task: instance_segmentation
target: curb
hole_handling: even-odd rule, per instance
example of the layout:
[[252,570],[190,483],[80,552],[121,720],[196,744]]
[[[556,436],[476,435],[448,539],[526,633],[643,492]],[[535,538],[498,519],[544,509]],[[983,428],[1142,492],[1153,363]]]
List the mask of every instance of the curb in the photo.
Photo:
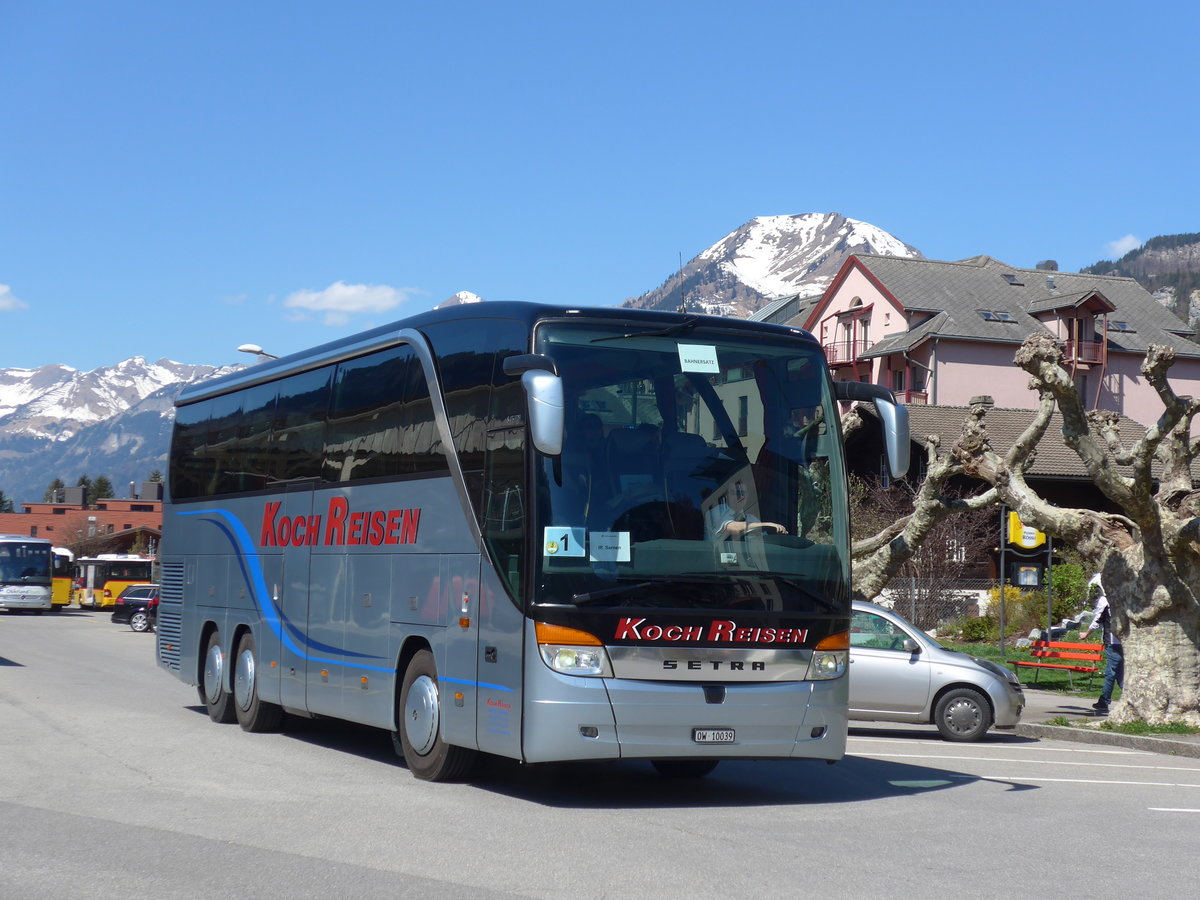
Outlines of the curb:
[[1116,746],[1149,752],[1194,758],[1200,758],[1200,742],[1159,737],[1130,735],[1087,728],[1020,723],[1015,728],[1014,732],[1017,736],[1071,741],[1095,745]]

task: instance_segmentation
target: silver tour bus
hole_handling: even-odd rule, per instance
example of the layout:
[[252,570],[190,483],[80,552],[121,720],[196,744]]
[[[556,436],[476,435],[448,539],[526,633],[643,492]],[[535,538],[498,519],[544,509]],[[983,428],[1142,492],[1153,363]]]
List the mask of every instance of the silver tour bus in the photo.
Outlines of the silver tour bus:
[[177,401],[163,539],[157,653],[159,664],[198,690],[211,718],[257,732],[279,727],[286,713],[341,719],[386,729],[416,778],[462,779],[480,752],[526,761],[647,759],[666,775],[702,775],[727,758],[842,758],[847,726],[849,530],[838,400],[874,399],[894,473],[907,467],[907,417],[886,389],[857,384],[835,390],[817,341],[800,330],[740,320],[633,310],[488,303],[437,310],[188,388]]
[[52,542],[45,539],[20,535],[0,534],[0,610],[29,610],[39,615],[52,608]]

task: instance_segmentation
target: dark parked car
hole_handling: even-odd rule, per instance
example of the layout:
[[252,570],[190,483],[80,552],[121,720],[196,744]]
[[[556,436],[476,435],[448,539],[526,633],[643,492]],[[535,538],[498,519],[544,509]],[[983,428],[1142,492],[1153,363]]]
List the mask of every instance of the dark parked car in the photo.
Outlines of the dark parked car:
[[112,623],[127,624],[136,632],[154,631],[159,600],[159,586],[155,584],[138,584],[127,587],[117,598],[111,618]]

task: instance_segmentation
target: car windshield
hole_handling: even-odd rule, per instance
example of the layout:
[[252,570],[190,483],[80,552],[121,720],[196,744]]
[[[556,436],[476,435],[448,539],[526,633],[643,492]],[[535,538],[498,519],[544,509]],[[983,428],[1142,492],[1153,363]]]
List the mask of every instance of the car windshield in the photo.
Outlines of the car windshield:
[[537,602],[590,607],[695,608],[804,612],[846,609],[845,496],[837,416],[820,347],[802,338],[753,336],[701,327],[691,320],[674,329],[630,329],[627,324],[544,323],[537,332],[537,351],[553,359],[563,382],[567,420],[561,456],[538,458],[536,476]]

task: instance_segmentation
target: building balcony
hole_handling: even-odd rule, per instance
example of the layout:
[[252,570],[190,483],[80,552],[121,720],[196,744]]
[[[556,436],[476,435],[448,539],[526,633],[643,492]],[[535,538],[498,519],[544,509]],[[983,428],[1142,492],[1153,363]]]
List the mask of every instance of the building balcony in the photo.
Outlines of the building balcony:
[[929,396],[927,391],[907,390],[900,393],[898,397],[905,405],[928,405],[929,401]]
[[858,340],[837,342],[825,344],[823,349],[828,363],[831,367],[850,365],[860,362],[862,354],[870,347],[870,342],[860,339]]
[[1088,364],[1098,364],[1104,362],[1104,343],[1096,341],[1079,341],[1069,340],[1064,343],[1064,360],[1069,363]]

